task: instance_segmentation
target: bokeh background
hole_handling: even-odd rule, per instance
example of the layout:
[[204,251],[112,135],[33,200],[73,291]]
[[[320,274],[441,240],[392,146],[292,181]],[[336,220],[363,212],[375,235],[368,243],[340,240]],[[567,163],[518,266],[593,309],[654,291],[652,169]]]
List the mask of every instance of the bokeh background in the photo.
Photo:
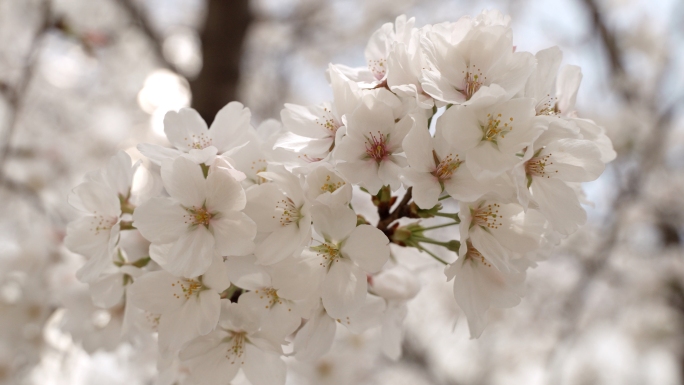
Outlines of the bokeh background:
[[[480,340],[469,340],[465,322],[438,265],[407,259],[407,264],[419,275],[423,290],[409,305],[402,359],[394,362],[380,356],[373,336],[341,336],[337,349],[310,365],[292,364],[287,384],[465,384],[630,384],[675,385],[684,380],[684,3],[677,0],[513,0],[509,1],[389,0],[0,0],[0,384],[153,384],[155,353],[118,340],[117,311],[93,307],[86,287],[73,276],[84,260],[63,248],[64,226],[78,214],[66,204],[66,196],[88,171],[98,169],[120,148],[138,160],[137,142],[165,143],[162,120],[166,111],[192,105],[208,122],[225,103],[238,99],[252,110],[255,125],[268,118],[278,118],[283,103],[316,104],[332,98],[324,73],[329,62],[364,66],[363,48],[373,31],[402,13],[417,19],[417,25],[451,20],[494,7],[511,15],[516,49],[534,52],[557,44],[564,53],[564,64],[581,65],[584,76],[577,103],[578,114],[604,125],[619,155],[599,180],[586,185],[588,224],[528,276],[528,294],[517,308],[497,311]],[[155,184],[152,174],[141,173],[135,185],[143,189]]]

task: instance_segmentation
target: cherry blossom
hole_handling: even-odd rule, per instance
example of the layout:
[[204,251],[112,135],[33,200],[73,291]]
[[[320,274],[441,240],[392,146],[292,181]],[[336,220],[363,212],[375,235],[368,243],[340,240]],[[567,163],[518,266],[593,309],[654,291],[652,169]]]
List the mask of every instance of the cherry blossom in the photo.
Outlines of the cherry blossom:
[[137,207],[133,216],[135,226],[143,236],[155,244],[169,244],[168,249],[161,262],[172,274],[191,278],[200,275],[206,271],[215,255],[246,255],[254,249],[253,239],[256,234],[256,224],[241,211],[245,206],[246,202],[245,192],[237,181],[228,173],[218,169],[209,173],[205,180],[202,168],[190,160],[180,157],[173,161],[163,163],[161,172],[164,185],[170,197],[155,197]]

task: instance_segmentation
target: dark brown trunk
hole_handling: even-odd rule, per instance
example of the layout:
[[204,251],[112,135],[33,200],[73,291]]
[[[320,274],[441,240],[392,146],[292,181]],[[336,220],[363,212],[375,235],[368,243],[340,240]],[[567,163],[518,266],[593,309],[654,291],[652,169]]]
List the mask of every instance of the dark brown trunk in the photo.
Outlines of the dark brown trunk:
[[215,114],[226,104],[237,99],[237,89],[240,76],[240,64],[243,45],[248,27],[252,19],[249,7],[249,0],[208,0],[206,21],[201,36],[203,64],[200,74],[191,82],[192,98],[192,105],[209,124],[213,121]]

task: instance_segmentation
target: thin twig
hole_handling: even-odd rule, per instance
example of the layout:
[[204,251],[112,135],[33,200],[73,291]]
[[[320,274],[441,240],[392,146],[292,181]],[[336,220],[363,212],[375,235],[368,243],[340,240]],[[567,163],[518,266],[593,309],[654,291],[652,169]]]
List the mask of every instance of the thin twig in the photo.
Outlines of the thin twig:
[[153,52],[160,63],[167,68],[176,73],[182,73],[174,64],[166,59],[163,52],[163,37],[158,35],[153,29],[143,11],[137,6],[136,6],[132,0],[119,0],[120,5],[128,14],[130,19],[135,22],[143,33],[151,43]]
[[0,180],[4,179],[4,166],[10,152],[10,148],[13,135],[16,129],[18,118],[21,112],[28,88],[34,75],[37,62],[39,48],[42,36],[46,32],[51,28],[51,0],[44,0],[41,11],[42,23],[36,32],[27,57],[27,63],[18,83],[15,87],[5,86],[3,90],[11,110],[4,135],[0,140]]

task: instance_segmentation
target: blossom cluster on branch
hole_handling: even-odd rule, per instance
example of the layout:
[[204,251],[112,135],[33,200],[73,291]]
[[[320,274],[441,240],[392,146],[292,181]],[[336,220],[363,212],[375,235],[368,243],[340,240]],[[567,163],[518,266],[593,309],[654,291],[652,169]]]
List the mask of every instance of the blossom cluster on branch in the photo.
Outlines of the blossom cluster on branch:
[[[367,67],[357,68],[331,64],[327,72],[335,100],[315,106],[285,105],[279,121],[267,121],[253,129],[249,109],[234,101],[220,110],[210,128],[192,108],[167,113],[163,125],[172,148],[143,143],[137,147],[159,173],[165,190],[151,197],[131,194],[134,175],[141,166],[121,151],[104,170],[92,173],[70,195],[70,204],[87,214],[69,225],[65,242],[70,249],[89,258],[77,277],[89,285],[96,306],[121,309],[121,335],[139,343],[141,335],[157,334],[160,376],[168,383],[224,384],[241,371],[255,385],[284,384],[286,371],[283,355],[306,361],[320,357],[331,348],[338,326],[357,333],[380,326],[383,352],[393,360],[401,356],[401,326],[407,304],[420,290],[415,276],[390,257],[390,243],[412,249],[445,264],[445,280],[453,280],[454,298],[466,315],[472,338],[482,334],[489,308],[516,306],[524,293],[525,272],[552,253],[553,247],[586,222],[581,183],[595,180],[616,155],[602,127],[576,116],[574,105],[582,74],[577,66],[560,67],[562,54],[556,46],[536,53],[516,52],[508,17],[491,10],[474,17],[416,28],[414,20],[401,16],[374,32],[366,48]],[[379,222],[370,224],[351,204],[353,194],[367,194],[377,208]],[[437,228],[452,228],[449,239],[435,239],[427,234]],[[440,246],[454,255],[449,262],[430,250]],[[425,221],[433,216],[449,220],[430,227]],[[128,250],[135,243],[150,251],[146,255]]]

